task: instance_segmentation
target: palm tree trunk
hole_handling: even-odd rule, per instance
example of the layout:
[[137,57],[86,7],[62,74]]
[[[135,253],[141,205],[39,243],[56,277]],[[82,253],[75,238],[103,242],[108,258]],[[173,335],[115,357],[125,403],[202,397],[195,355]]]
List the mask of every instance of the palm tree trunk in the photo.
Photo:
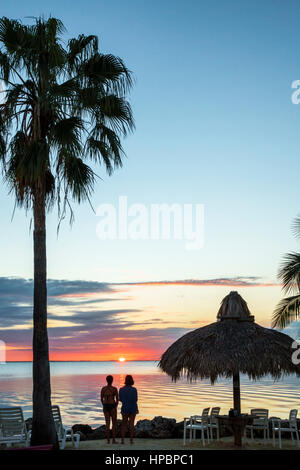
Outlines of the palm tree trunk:
[[58,449],[58,443],[57,436],[51,409],[51,396],[50,377],[49,354],[47,327],[47,297],[46,274],[46,221],[45,198],[43,191],[36,191],[34,198],[34,205],[33,209],[34,215],[34,297],[33,320],[33,411],[32,428],[31,445],[53,444]]

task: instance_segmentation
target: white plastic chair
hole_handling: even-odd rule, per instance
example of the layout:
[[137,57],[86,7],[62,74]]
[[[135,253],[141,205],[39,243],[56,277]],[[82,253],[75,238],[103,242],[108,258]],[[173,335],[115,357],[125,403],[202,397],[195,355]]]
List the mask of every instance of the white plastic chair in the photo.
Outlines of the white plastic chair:
[[268,420],[269,410],[267,409],[262,409],[256,408],[258,409],[251,409],[250,413],[253,417],[254,414],[257,418],[253,419],[253,424],[245,426],[245,436],[248,429],[251,433],[251,439],[254,440],[254,430],[263,430],[264,438],[264,444],[266,441],[266,437],[269,441],[269,427]]
[[217,418],[215,417],[219,415],[220,411],[220,407],[213,407],[210,414],[208,426],[209,426],[210,436],[211,439],[213,439],[213,429],[216,429],[217,436],[217,440],[219,440],[220,436],[219,429],[219,423]]
[[206,408],[202,410],[202,415],[194,415],[189,418],[184,418],[184,446],[186,443],[186,431],[189,430],[189,437],[190,443],[193,437],[195,440],[196,434],[196,430],[201,431],[201,437],[203,446],[205,446],[205,430],[207,434],[207,440],[209,444],[209,431],[208,416],[210,408]]
[[77,449],[79,446],[80,438],[80,434],[78,433],[74,433],[72,428],[70,427],[66,427],[63,425],[59,407],[60,406],[54,405],[52,407],[52,413],[55,425],[58,438],[58,441],[61,442],[61,449],[65,449],[65,444],[68,436],[71,438],[73,446]]
[[291,434],[292,440],[294,443],[294,434],[295,432],[296,439],[296,443],[300,448],[299,435],[297,423],[297,416],[298,410],[294,409],[290,411],[289,416],[289,423],[288,427],[282,427],[281,422],[282,424],[282,420],[279,418],[275,418],[271,419],[272,425],[272,436],[273,446],[275,446],[276,431],[277,433],[278,431],[279,444],[279,448],[282,448],[281,432],[290,432]]
[[4,443],[7,447],[11,447],[12,443],[24,444],[28,446],[30,442],[30,431],[27,431],[26,424],[24,420],[23,412],[21,407],[11,407],[7,408],[0,408],[0,444]]

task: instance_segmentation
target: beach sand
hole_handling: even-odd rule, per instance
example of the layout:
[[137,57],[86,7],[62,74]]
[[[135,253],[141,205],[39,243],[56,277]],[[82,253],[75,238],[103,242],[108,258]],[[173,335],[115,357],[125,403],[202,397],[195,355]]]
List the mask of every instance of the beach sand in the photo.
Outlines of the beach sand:
[[[206,444],[203,448],[201,441],[197,439],[190,443],[188,442],[184,447],[182,439],[158,439],[136,438],[133,445],[130,446],[129,439],[125,439],[125,443],[123,446],[118,438],[118,444],[107,444],[105,440],[92,440],[80,442],[79,449],[82,450],[103,450],[107,451],[112,450],[189,450],[270,450],[279,450],[278,441],[276,443],[276,447],[272,447],[272,441],[268,444],[264,444],[263,440],[245,440],[241,449],[234,446],[233,439],[232,437],[221,438],[221,441],[214,441],[209,444]],[[282,440],[282,449],[295,450],[300,450],[298,447],[289,440]],[[65,449],[69,450],[73,449],[72,443],[67,441]]]

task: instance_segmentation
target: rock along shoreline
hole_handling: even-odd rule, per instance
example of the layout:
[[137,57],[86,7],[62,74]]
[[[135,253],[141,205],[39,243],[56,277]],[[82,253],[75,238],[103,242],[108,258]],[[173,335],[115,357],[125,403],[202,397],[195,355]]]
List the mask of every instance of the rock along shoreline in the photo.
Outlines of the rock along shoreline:
[[[178,439],[183,437],[184,421],[176,422],[176,420],[172,418],[168,418],[160,416],[156,416],[151,420],[148,419],[138,420],[135,425],[134,430],[134,437],[138,438],[163,439]],[[105,424],[98,427],[94,428],[87,424],[74,424],[72,427],[74,433],[80,433],[80,441],[93,440],[100,440],[106,438],[106,429]],[[220,430],[220,437],[224,437],[232,435],[232,433],[229,429],[222,426]],[[122,420],[117,419],[117,432],[116,437],[121,437],[121,428]],[[26,423],[27,429],[31,429],[32,418],[27,418]],[[256,437],[261,437],[262,431],[255,431]],[[297,420],[298,429],[300,429],[300,419]],[[282,427],[285,427],[286,422],[282,419]],[[287,433],[286,437],[290,438],[290,433]],[[125,437],[129,436],[128,430]],[[286,433],[282,433],[283,436]]]

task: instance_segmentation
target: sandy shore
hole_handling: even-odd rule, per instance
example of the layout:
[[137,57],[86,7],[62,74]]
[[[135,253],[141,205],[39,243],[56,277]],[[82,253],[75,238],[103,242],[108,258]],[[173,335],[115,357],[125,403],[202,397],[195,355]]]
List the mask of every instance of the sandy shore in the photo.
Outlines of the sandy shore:
[[[125,445],[120,445],[120,439],[118,439],[118,444],[107,444],[105,440],[98,440],[84,441],[80,442],[79,449],[82,450],[145,450],[208,450],[234,450],[238,449],[234,446],[232,437],[221,438],[221,441],[214,441],[204,447],[202,445],[201,441],[197,439],[190,443],[188,442],[184,447],[182,439],[141,439],[136,438],[134,444],[130,446],[129,439],[125,439]],[[268,444],[264,444],[263,440],[254,440],[254,443],[249,439],[244,441],[242,449],[247,450],[280,450],[278,446],[278,440],[275,447],[272,446],[272,441]],[[289,440],[282,440],[282,449],[295,450],[300,450],[300,449]],[[67,442],[65,448],[69,450],[73,448],[71,442]]]

